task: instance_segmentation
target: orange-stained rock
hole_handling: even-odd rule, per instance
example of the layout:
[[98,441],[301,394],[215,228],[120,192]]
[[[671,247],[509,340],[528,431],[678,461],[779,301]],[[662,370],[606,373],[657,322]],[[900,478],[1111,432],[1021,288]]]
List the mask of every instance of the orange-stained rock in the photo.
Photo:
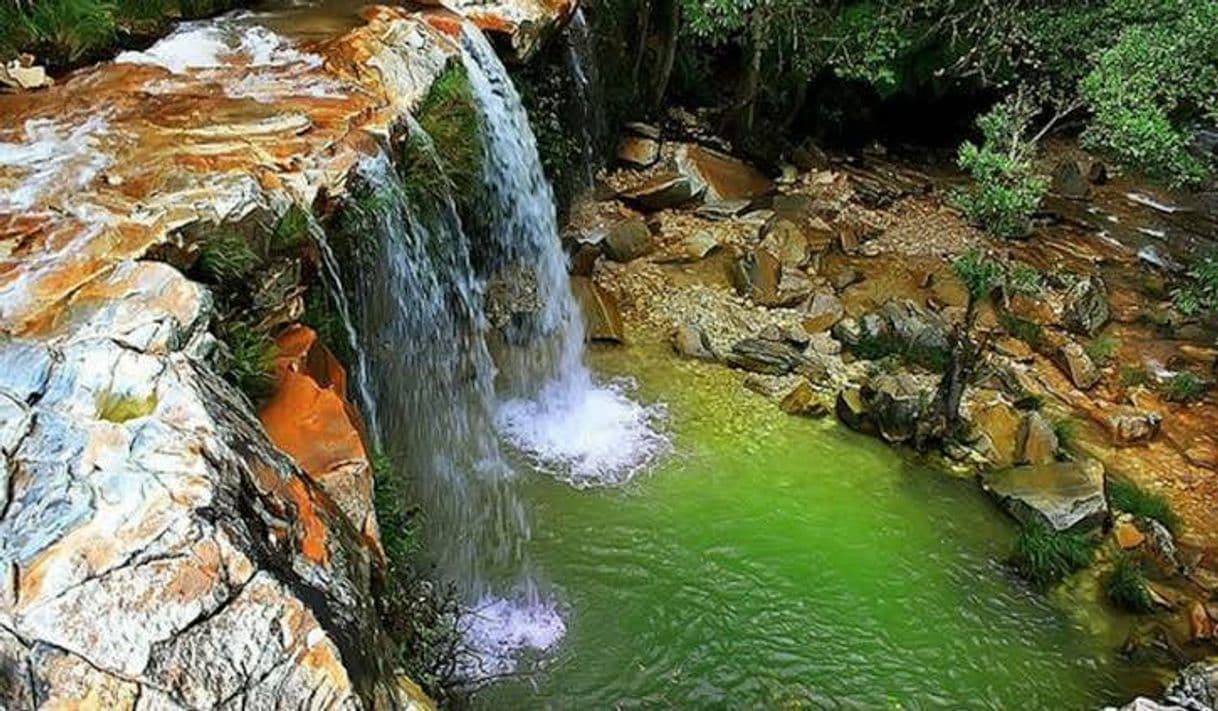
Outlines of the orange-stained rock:
[[296,325],[277,337],[276,384],[273,393],[261,409],[259,416],[272,442],[291,457],[335,502],[355,528],[364,533],[379,558],[381,552],[373,502],[373,472],[355,408],[345,398],[346,374],[341,365],[319,340],[312,329]]
[[1137,527],[1133,522],[1127,519],[1120,519],[1115,524],[1113,530],[1114,540],[1121,549],[1126,550],[1136,548],[1142,544],[1145,540],[1145,536]]
[[1215,633],[1214,623],[1209,616],[1205,606],[1201,602],[1193,601],[1190,606],[1188,612],[1190,632],[1191,638],[1195,641],[1202,641],[1212,639]]

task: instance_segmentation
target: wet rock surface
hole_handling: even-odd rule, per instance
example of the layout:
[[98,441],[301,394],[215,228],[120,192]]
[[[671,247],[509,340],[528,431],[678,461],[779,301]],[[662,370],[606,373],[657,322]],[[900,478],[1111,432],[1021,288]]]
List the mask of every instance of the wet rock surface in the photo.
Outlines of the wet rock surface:
[[1018,519],[1026,523],[1038,522],[1054,531],[1086,531],[1101,526],[1107,515],[1107,503],[1105,498],[1103,465],[1093,459],[1080,462],[1060,462],[1002,470],[984,475],[982,484]]

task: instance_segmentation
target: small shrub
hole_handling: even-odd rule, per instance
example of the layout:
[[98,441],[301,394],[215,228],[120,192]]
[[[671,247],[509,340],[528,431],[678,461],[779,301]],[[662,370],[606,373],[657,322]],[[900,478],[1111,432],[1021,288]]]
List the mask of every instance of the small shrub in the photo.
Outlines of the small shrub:
[[1114,337],[1107,335],[1103,335],[1091,341],[1085,350],[1087,354],[1096,365],[1102,367],[1107,365],[1113,360],[1120,346],[1120,341]]
[[222,284],[236,282],[246,275],[261,261],[242,235],[228,229],[221,229],[206,238],[201,247],[193,269],[202,279],[214,284]]
[[1072,573],[1086,567],[1093,562],[1096,543],[1093,538],[1080,534],[1054,532],[1038,522],[1023,528],[1016,542],[1011,560],[1021,575],[1033,583],[1043,588],[1060,581]]
[[274,343],[267,335],[256,331],[245,324],[237,323],[220,334],[221,340],[227,345],[230,357],[224,369],[224,376],[256,403],[268,395],[273,385],[273,371],[278,350]]
[[103,0],[39,0],[29,5],[27,28],[33,41],[42,46],[57,60],[75,62],[108,46],[114,41],[117,31],[115,16],[116,4]]
[[1170,401],[1182,403],[1191,403],[1201,400],[1208,390],[1209,384],[1200,377],[1189,371],[1185,371],[1177,374],[1168,380],[1164,385],[1164,396]]
[[1104,590],[1110,600],[1118,606],[1129,611],[1142,613],[1152,611],[1154,604],[1147,587],[1147,579],[1139,563],[1130,555],[1122,555],[1116,562],[1113,569],[1104,580]]
[[1151,375],[1145,367],[1140,365],[1134,366],[1121,366],[1119,373],[1119,380],[1122,386],[1127,387],[1146,386],[1152,381]]
[[1177,311],[1186,316],[1194,316],[1218,310],[1218,252],[1210,251],[1202,256],[1193,263],[1188,272],[1189,282],[1172,292],[1173,302]]
[[988,258],[980,249],[972,249],[962,255],[952,264],[953,272],[963,283],[968,291],[971,298],[976,301],[980,301],[988,297],[1002,282],[1004,275],[1004,270],[1002,264],[996,260]]
[[1108,483],[1108,498],[1113,508],[1135,515],[1156,520],[1170,530],[1175,531],[1179,524],[1179,519],[1168,500],[1161,495],[1145,490],[1130,481],[1119,479],[1110,479]]
[[1034,107],[1018,98],[1012,98],[997,105],[977,121],[985,140],[979,146],[970,141],[961,145],[957,159],[957,165],[971,175],[971,185],[954,193],[953,201],[969,220],[1000,238],[1013,239],[1026,237],[1031,230],[1031,218],[1048,188],[1048,180],[1036,173],[1033,165],[1034,147],[1022,139],[1035,112]]

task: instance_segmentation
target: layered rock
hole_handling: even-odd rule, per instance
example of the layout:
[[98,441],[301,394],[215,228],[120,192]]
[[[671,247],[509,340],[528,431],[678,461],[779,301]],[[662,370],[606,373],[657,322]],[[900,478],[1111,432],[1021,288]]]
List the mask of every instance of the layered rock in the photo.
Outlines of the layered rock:
[[[458,51],[452,13],[372,6],[364,12],[365,25],[331,40],[299,47],[241,15],[190,25],[149,49],[82,71],[41,92],[0,96],[0,432],[3,456],[0,502],[0,707],[378,708],[431,706],[415,685],[397,678],[393,651],[379,624],[374,590],[383,563],[372,502],[372,473],[358,413],[346,402],[344,371],[306,329],[281,334],[276,387],[257,419],[249,402],[213,371],[212,297],[167,263],[135,261],[151,254],[183,267],[193,262],[201,237],[220,229],[263,229],[290,206],[342,199],[354,166],[376,153]],[[299,317],[299,295],[269,324],[268,329]],[[546,6],[537,12],[556,23],[570,10]]]

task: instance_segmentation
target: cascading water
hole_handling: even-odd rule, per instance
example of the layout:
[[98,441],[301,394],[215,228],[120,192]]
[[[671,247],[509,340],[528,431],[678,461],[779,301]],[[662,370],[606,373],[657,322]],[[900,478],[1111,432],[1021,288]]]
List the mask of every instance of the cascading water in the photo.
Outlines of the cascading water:
[[489,266],[494,271],[529,271],[537,305],[536,314],[513,322],[505,345],[497,354],[503,375],[500,380],[501,401],[496,418],[499,430],[510,443],[533,459],[540,467],[577,486],[623,483],[666,448],[666,440],[652,429],[660,411],[635,404],[625,395],[623,383],[598,388],[583,361],[584,325],[570,287],[566,259],[559,240],[553,194],[542,169],[535,138],[515,87],[487,39],[469,24],[462,34],[465,66],[482,116],[487,148],[485,190],[489,214],[488,237],[496,257]]
[[[535,140],[517,92],[482,32],[468,25],[463,32],[463,60],[482,122],[486,153],[478,228],[464,229],[449,191],[415,200],[387,154],[362,164],[357,187],[336,228],[345,236],[343,260],[337,258],[323,234],[317,235],[325,273],[355,350],[355,379],[375,441],[414,481],[414,494],[428,519],[423,531],[440,573],[456,583],[467,605],[468,675],[481,678],[508,673],[521,649],[547,650],[566,632],[556,604],[540,592],[525,551],[530,529],[512,469],[500,449],[500,436],[554,475],[579,486],[624,481],[665,447],[667,441],[650,428],[659,412],[630,402],[620,385],[598,387],[582,361],[584,326],[571,290],[557,229],[554,200],[540,164]],[[487,314],[488,280],[501,278],[516,273],[529,292],[530,311],[491,330]],[[437,172],[441,165],[423,129],[412,121],[409,136],[424,143]]]
[[598,167],[597,149],[606,135],[600,97],[600,79],[593,59],[595,50],[594,39],[583,8],[578,6],[566,29],[568,63],[575,83],[580,109],[579,123],[583,139],[582,147],[585,187],[591,187],[594,183],[594,176]]

